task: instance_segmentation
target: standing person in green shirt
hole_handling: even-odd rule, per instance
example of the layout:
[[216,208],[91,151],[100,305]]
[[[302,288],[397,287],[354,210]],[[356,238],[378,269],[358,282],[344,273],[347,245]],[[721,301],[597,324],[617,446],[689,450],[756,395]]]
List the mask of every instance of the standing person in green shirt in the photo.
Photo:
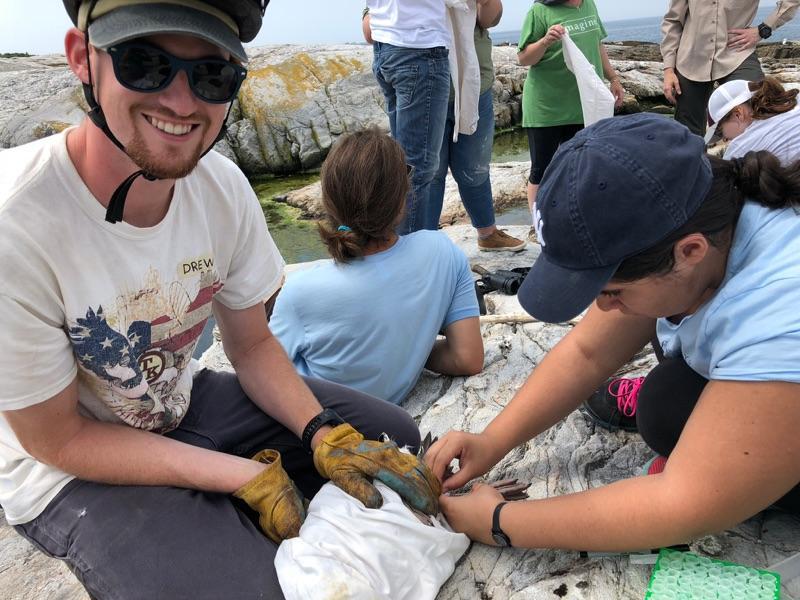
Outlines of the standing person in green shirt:
[[599,75],[609,80],[616,107],[621,105],[625,92],[601,42],[606,33],[593,0],[537,0],[529,11],[523,24],[518,50],[518,63],[529,68],[523,91],[523,126],[527,131],[532,164],[527,189],[528,203],[533,216],[532,239],[537,225],[535,200],[543,174],[560,144],[572,138],[584,125],[581,104],[575,76],[567,69],[563,56],[561,40],[566,31]]

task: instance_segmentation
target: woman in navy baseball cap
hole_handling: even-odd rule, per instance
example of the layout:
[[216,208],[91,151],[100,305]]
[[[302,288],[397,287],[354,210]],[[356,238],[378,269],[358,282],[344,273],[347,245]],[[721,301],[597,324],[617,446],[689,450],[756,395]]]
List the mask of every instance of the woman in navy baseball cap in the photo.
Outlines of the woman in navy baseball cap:
[[729,162],[705,155],[703,140],[678,123],[658,116],[644,114],[604,120],[578,134],[559,150],[545,176],[537,202],[541,252],[519,292],[520,303],[535,317],[546,322],[564,322],[589,309],[570,333],[554,347],[507,406],[481,433],[450,432],[428,451],[427,461],[440,478],[455,457],[461,469],[443,484],[450,491],[487,472],[510,451],[562,419],[657,334],[665,358],[647,375],[638,391],[636,419],[640,433],[657,457],[642,476],[566,496],[506,504],[490,486],[475,486],[469,495],[441,498],[441,505],[452,527],[480,541],[502,545],[616,551],[673,545],[728,528],[774,504],[800,514],[800,238],[800,163],[785,167],[769,152],[752,153]]

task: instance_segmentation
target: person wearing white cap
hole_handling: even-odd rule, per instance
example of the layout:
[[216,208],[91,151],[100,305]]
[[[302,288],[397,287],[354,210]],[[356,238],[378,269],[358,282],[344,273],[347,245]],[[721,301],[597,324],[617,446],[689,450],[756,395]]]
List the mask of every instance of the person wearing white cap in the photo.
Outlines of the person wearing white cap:
[[800,159],[800,106],[797,99],[798,89],[786,90],[776,78],[768,77],[761,82],[734,80],[721,85],[714,91],[709,100],[708,111],[709,127],[705,137],[707,144],[718,131],[724,140],[730,140],[724,154],[725,160],[740,157],[752,150],[767,150],[776,155],[784,165]]
[[723,82],[735,79],[758,81],[764,76],[755,52],[755,46],[760,40],[769,38],[773,31],[793,18],[800,4],[800,0],[781,0],[773,11],[759,24],[754,22],[759,4],[758,0],[671,0],[663,19],[661,49],[664,71],[664,94],[668,101],[676,105],[675,120],[687,126],[694,134],[703,135],[705,128],[705,109],[715,82]]

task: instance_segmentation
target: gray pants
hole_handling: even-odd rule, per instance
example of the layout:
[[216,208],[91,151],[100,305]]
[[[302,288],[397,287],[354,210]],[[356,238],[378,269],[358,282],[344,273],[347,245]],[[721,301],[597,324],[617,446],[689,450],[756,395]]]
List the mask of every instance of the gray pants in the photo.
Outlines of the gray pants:
[[[273,562],[277,548],[259,529],[254,512],[230,495],[170,487],[118,486],[72,480],[36,519],[14,528],[47,555],[64,560],[94,599],[164,600],[283,599]],[[297,437],[254,405],[242,390],[235,375],[204,370],[195,376],[190,407],[179,428],[166,436],[197,446],[246,457],[264,448],[279,449],[285,469],[307,498],[312,497],[323,483]],[[375,439],[385,431],[400,445],[407,444],[415,450],[419,443],[419,432],[412,418],[400,407],[339,385],[315,379],[305,380],[323,407],[331,407],[368,438]]]
[[688,79],[676,71],[682,93],[678,95],[675,113],[675,120],[685,125],[694,133],[701,136],[705,134],[707,122],[706,118],[708,101],[716,83],[724,83],[731,80],[741,79],[749,81],[758,81],[763,79],[764,75],[755,52],[749,56],[731,73],[716,81],[697,82]]

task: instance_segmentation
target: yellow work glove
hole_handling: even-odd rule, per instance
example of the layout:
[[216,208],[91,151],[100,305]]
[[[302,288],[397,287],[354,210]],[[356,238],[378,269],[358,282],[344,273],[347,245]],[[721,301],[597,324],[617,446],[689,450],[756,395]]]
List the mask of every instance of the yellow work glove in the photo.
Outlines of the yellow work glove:
[[300,527],[305,519],[306,511],[301,494],[282,467],[280,455],[276,450],[267,449],[256,454],[252,460],[268,465],[261,473],[236,491],[233,495],[243,500],[255,511],[259,514],[259,523],[263,531],[270,539],[279,544],[282,540],[298,536]]
[[424,462],[420,461],[414,455],[402,453],[394,442],[368,441],[347,423],[336,427],[325,436],[315,450],[313,458],[318,472],[335,483],[340,488],[363,503],[367,508],[381,508],[383,501],[381,494],[371,483],[371,479],[377,479],[395,491],[411,506],[427,514],[438,514],[438,498],[441,493],[441,484]]

